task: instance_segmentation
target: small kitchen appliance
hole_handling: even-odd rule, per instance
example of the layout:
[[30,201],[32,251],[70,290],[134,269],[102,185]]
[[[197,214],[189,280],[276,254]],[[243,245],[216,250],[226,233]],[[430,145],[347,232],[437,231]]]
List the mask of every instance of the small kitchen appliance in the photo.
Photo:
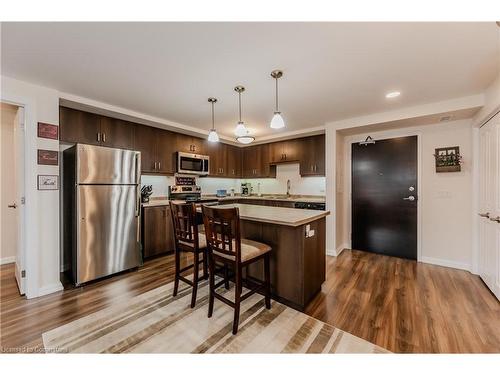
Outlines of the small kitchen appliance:
[[241,186],[241,194],[244,196],[250,196],[252,191],[251,183],[247,183],[249,182],[245,183],[242,183]]
[[141,199],[142,203],[148,203],[150,199],[149,198],[152,194],[152,185],[143,185],[141,189]]

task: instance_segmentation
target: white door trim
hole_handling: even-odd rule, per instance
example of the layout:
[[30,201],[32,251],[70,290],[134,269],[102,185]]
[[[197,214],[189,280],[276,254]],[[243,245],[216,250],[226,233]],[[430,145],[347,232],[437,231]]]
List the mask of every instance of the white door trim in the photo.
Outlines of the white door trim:
[[417,261],[422,261],[422,202],[423,198],[422,189],[422,135],[420,131],[410,131],[406,129],[398,130],[371,132],[346,137],[344,141],[345,143],[344,147],[345,159],[345,175],[346,179],[348,196],[347,205],[347,218],[348,238],[349,248],[352,248],[352,209],[351,205],[352,201],[352,170],[351,166],[352,160],[351,150],[352,144],[365,140],[368,135],[371,135],[376,141],[408,136],[417,136],[417,190],[418,194],[417,199]]
[[29,98],[12,95],[2,92],[0,97],[0,101],[24,108],[25,141],[24,144],[24,167],[25,217],[24,223],[20,223],[22,233],[24,233],[24,247],[17,250],[24,252],[25,268],[26,273],[25,282],[26,289],[25,292],[27,298],[33,298],[38,297],[39,293],[38,283],[39,275],[38,233],[37,212],[38,203],[37,196],[36,180],[37,172],[36,158],[37,142],[36,122],[35,117],[36,106]]

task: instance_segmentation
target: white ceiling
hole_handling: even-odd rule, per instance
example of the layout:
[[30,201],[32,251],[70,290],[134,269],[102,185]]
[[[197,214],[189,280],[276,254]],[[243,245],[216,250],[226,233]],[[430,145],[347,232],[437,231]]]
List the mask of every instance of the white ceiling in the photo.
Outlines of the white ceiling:
[[[233,91],[234,85],[241,84],[248,89],[243,95],[243,119],[256,137],[278,132],[268,127],[274,104],[274,83],[268,74],[277,67],[285,71],[280,83],[280,108],[288,125],[285,131],[296,131],[321,126],[326,122],[415,105],[481,93],[498,73],[499,49],[499,29],[494,22],[485,23],[2,23],[1,71],[3,75],[55,88],[63,92],[92,99],[168,120],[206,130],[210,129],[210,106],[206,99],[212,95],[219,99],[216,109],[217,128],[223,135],[232,136],[237,116],[237,94]],[[398,89],[403,95],[390,101],[385,98],[385,93]]]

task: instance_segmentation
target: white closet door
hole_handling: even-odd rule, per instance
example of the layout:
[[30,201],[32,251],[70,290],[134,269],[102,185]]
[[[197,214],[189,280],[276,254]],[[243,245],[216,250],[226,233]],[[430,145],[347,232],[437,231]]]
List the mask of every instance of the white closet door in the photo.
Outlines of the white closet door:
[[479,246],[479,273],[484,282],[500,300],[500,222],[500,179],[500,117],[498,115],[480,129],[480,202]]

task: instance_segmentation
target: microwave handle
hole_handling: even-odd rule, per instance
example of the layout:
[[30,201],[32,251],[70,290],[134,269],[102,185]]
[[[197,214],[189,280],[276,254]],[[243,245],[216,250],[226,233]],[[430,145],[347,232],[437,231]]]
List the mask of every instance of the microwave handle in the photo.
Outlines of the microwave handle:
[[207,172],[208,174],[209,170],[209,159],[207,158],[208,159],[204,159],[203,168],[203,172]]

